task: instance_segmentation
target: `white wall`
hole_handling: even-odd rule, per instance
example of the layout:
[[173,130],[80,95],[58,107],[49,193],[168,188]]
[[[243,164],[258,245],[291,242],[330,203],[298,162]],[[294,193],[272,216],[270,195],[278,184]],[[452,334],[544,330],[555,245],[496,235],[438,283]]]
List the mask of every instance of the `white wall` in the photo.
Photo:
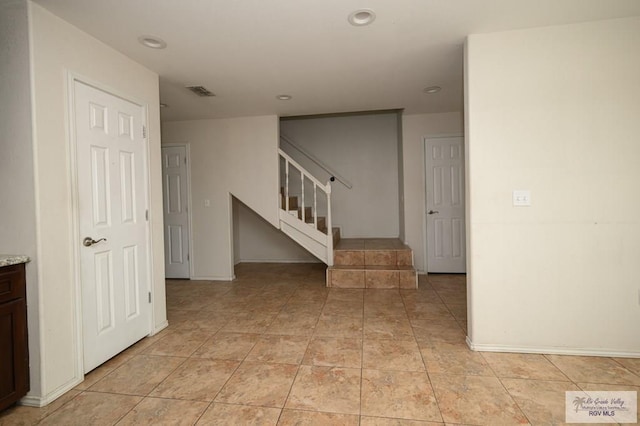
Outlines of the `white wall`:
[[[261,116],[255,117],[167,122],[163,123],[163,143],[189,143],[191,155],[192,243],[192,279],[228,280],[233,278],[233,265],[240,252],[232,246],[234,233],[232,195],[256,212],[274,227],[279,227],[278,210],[278,116]],[[211,201],[210,207],[203,207],[206,199]]]
[[[2,102],[2,111],[0,118],[1,151],[0,162],[0,201],[0,253],[28,254],[32,261],[26,265],[27,294],[29,306],[38,306],[37,277],[37,258],[34,173],[31,122],[29,42],[27,2],[23,0],[0,2],[0,98]],[[36,390],[41,388],[40,376],[39,341],[40,331],[37,322],[33,321],[29,324],[29,345],[32,349],[30,354],[31,374],[31,387]]]
[[[397,120],[397,113],[354,115],[300,119],[282,119],[280,131],[354,184],[351,190],[336,181],[332,185],[332,216],[333,226],[341,227],[342,237],[399,237],[398,139]],[[323,182],[328,180],[328,176],[290,147],[283,143],[282,148],[311,171]]]
[[150,170],[150,225],[152,244],[152,278],[154,305],[154,327],[160,330],[166,323],[163,241],[163,234],[158,76],[150,71],[50,13],[38,5],[29,2],[30,17],[33,105],[33,133],[37,235],[38,252],[37,256],[38,282],[28,284],[39,292],[39,305],[29,304],[29,325],[40,324],[39,343],[30,348],[33,357],[40,358],[40,386],[32,386],[27,402],[31,404],[46,404],[78,383],[82,377],[79,361],[79,344],[76,326],[76,278],[73,251],[78,242],[73,240],[70,150],[67,79],[70,71],[146,104],[148,111]]
[[318,259],[296,243],[280,230],[276,228],[238,200],[234,200],[234,211],[236,230],[234,238],[234,247],[237,251],[235,263],[244,262],[294,262],[317,263]]
[[416,269],[421,272],[426,272],[426,266],[424,261],[426,248],[425,235],[426,222],[425,209],[426,196],[425,185],[424,137],[435,136],[449,134],[463,134],[464,129],[463,116],[462,112],[453,112],[437,114],[406,114],[402,116],[402,133],[404,204],[404,240],[414,251],[414,264]]
[[[625,19],[470,36],[467,48],[467,108],[469,301],[470,307],[469,339],[476,349],[633,355],[640,356],[640,291],[638,263],[640,256],[640,18]],[[532,207],[512,207],[513,189],[531,189]]]

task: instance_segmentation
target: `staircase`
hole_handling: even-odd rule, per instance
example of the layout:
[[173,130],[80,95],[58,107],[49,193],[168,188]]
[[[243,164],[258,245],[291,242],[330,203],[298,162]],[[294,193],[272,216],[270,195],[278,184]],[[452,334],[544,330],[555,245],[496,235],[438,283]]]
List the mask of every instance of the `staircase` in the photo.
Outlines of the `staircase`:
[[337,242],[334,251],[334,265],[327,268],[327,286],[339,288],[364,288],[391,289],[395,288],[414,289],[418,287],[417,273],[413,266],[413,251],[398,238],[367,238],[365,239],[342,239]]
[[413,251],[397,238],[341,239],[339,229],[331,227],[331,180],[325,184],[319,181],[282,150],[279,150],[280,159],[281,183],[279,209],[280,229],[291,238],[328,266],[327,273],[327,286],[343,288],[394,288],[417,289],[417,274],[413,266]]
[[[328,232],[331,227],[331,182],[324,184],[319,181],[283,151],[279,149],[281,175],[280,208],[279,213],[280,229],[291,238],[329,266],[333,265],[333,233]],[[321,215],[321,211],[325,211],[325,215]]]

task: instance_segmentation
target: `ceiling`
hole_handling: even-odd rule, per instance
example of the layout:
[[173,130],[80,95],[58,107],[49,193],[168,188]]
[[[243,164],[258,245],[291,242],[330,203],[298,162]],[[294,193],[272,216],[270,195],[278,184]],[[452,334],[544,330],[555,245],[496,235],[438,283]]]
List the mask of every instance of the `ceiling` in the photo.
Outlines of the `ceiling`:
[[[159,74],[161,102],[169,105],[161,110],[162,120],[180,120],[270,114],[286,116],[404,108],[407,113],[423,113],[463,111],[463,45],[466,35],[472,34],[640,15],[640,1],[636,0],[91,0],[34,0],[48,10]],[[350,13],[361,8],[373,9],[377,17],[370,26],[351,26],[346,19]],[[162,38],[168,45],[162,50],[146,48],[136,41],[142,34]],[[184,87],[201,84],[217,95],[210,98],[199,98]],[[427,86],[439,86],[443,89],[434,95],[422,92]],[[281,94],[292,95],[292,100],[282,101],[275,97]]]

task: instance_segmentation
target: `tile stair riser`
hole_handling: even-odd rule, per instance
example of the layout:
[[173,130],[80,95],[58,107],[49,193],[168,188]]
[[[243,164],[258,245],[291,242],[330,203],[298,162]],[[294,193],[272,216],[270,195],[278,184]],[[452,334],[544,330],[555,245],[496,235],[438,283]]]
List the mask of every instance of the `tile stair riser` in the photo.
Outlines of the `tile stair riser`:
[[[309,218],[313,218],[313,214],[312,209],[311,207],[305,207],[305,219],[307,222]],[[301,219],[302,219],[302,207],[298,207],[297,210],[298,218]]]
[[344,269],[329,268],[328,273],[328,279],[329,287],[342,288],[365,288],[388,289],[396,288],[413,289],[417,288],[417,274],[415,270],[383,269],[366,269],[362,268]]
[[334,259],[335,265],[350,266],[388,266],[392,267],[401,266],[413,266],[413,256],[411,250],[334,250]]
[[[413,251],[408,248],[390,248],[362,249],[356,248],[350,249],[345,247],[353,247],[353,243],[348,243],[346,239],[343,248],[334,250],[334,266],[327,270],[327,287],[350,288],[394,288],[415,289],[419,286],[417,273],[413,266]],[[367,243],[379,247],[375,241]]]
[[[298,197],[294,196],[290,196],[289,199],[289,211],[293,211],[294,215],[297,215],[298,205]],[[287,209],[285,201],[286,201],[285,196],[281,196],[281,208],[285,210]]]

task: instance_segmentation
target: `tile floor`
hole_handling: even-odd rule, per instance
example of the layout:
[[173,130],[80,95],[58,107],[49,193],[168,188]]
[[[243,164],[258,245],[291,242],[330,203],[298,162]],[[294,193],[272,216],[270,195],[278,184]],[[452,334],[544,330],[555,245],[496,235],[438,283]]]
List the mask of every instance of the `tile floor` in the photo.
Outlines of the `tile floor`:
[[83,383],[43,409],[16,406],[0,414],[0,425],[42,424],[47,425],[140,425],[144,424],[191,425],[330,425],[559,424],[564,420],[564,391],[614,389],[640,391],[640,359],[629,359],[471,352],[466,346],[465,276],[447,275],[420,276],[419,290],[331,289],[324,288],[324,267],[317,265],[242,264],[236,268],[238,279],[232,283],[168,281],[167,293],[170,327],[159,334],[143,340],[87,375]]

